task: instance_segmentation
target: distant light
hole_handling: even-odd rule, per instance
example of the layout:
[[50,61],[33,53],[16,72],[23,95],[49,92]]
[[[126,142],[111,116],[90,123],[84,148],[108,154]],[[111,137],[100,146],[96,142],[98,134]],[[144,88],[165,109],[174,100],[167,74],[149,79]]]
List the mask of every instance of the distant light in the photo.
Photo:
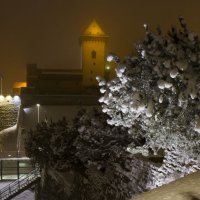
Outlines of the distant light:
[[23,111],[26,113],[30,113],[31,111],[31,109],[29,108],[23,108]]
[[40,107],[40,104],[36,104],[37,107]]
[[110,70],[110,66],[106,66],[106,70]]
[[13,99],[14,102],[17,103],[21,102],[21,100],[19,96],[14,96]]
[[5,98],[3,95],[0,95],[0,102],[3,102]]
[[9,154],[8,157],[11,157],[11,154]]
[[19,166],[22,167],[27,167],[27,163],[19,163]]
[[148,28],[147,24],[143,24],[143,26],[146,30],[147,26]]
[[6,101],[12,101],[12,97],[9,95],[7,96],[6,97]]

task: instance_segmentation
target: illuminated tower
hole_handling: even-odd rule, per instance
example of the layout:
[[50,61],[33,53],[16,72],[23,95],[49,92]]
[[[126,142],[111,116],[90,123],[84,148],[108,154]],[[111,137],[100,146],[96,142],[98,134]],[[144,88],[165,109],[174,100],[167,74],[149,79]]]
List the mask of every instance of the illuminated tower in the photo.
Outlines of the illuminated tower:
[[108,36],[106,35],[94,19],[89,26],[86,29],[81,37],[81,48],[82,60],[83,80],[83,85],[86,86],[95,86],[97,85],[96,76],[99,75],[103,77],[105,76],[105,72],[106,54],[106,49]]

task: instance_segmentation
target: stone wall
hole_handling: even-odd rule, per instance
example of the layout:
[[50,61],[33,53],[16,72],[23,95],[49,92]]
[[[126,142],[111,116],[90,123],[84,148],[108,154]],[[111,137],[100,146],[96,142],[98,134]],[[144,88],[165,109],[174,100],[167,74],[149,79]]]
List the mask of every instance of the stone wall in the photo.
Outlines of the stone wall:
[[12,102],[7,102],[3,103],[0,103],[0,131],[1,131],[5,129],[13,126],[17,123],[17,119],[20,105]]
[[18,141],[17,143],[18,133],[17,129],[18,130],[17,126],[18,120],[18,115],[20,107],[20,103],[19,102],[17,103],[13,101],[8,102],[6,101],[2,102],[0,102],[0,148],[1,152],[0,153],[0,157],[14,157],[17,155],[17,151],[18,147],[17,148]]

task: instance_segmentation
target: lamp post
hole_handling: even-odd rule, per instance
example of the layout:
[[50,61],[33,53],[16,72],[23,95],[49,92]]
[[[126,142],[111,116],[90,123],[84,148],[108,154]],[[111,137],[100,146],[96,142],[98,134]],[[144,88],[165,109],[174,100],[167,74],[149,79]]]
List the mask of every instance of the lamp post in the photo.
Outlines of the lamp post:
[[1,84],[0,93],[1,97],[2,95],[3,90],[2,92],[3,89],[3,84],[2,86],[3,82],[3,77],[1,73],[0,75],[0,82]]
[[37,118],[38,120],[38,124],[39,122],[40,118],[39,120],[40,114],[40,104],[36,104],[37,108],[37,112],[38,116]]

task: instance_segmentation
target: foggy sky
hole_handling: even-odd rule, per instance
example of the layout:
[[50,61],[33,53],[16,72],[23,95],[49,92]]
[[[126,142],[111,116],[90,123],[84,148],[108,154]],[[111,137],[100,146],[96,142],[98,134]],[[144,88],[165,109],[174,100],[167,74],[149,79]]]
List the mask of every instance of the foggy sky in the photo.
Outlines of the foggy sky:
[[49,67],[54,68],[80,68],[80,50],[79,37],[93,19],[97,21],[106,34],[110,36],[108,48],[108,52],[114,52],[121,56],[129,55],[133,50],[135,42],[143,38],[144,33],[143,24],[147,23],[153,31],[159,23],[163,31],[170,28],[171,24],[178,25],[177,17],[181,15],[184,16],[191,30],[200,34],[200,0],[107,0],[16,0],[0,0],[0,74],[4,75],[3,84],[3,89],[5,93],[10,93],[14,81],[25,81],[26,77],[26,63],[37,63],[39,67],[45,68]]

